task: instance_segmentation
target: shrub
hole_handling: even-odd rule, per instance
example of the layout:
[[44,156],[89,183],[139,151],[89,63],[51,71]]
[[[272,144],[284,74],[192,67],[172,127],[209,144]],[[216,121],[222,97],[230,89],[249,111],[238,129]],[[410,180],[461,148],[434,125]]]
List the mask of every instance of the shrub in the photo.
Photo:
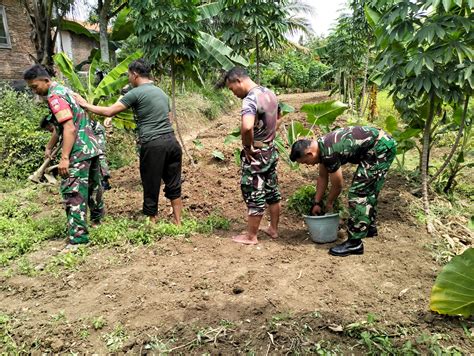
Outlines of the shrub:
[[[308,215],[313,204],[315,193],[316,195],[316,189],[314,185],[304,185],[298,189],[292,194],[288,200],[288,209],[293,212],[299,215]],[[346,214],[340,202],[338,197],[334,203],[334,211],[343,215]],[[328,190],[326,190],[323,200],[325,202],[327,198]]]
[[24,179],[42,164],[44,155],[44,148],[49,139],[50,134],[39,129],[39,123],[41,119],[48,111],[45,105],[39,105],[33,101],[31,96],[25,93],[19,93],[6,86],[0,87],[0,175],[4,177],[20,179]]

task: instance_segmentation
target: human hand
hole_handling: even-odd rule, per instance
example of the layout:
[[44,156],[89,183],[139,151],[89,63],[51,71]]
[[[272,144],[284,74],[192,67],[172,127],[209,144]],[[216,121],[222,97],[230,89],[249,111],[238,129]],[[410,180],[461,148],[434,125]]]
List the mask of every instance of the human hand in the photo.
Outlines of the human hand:
[[104,121],[104,125],[107,129],[108,128],[112,127],[112,117],[107,117]]
[[333,213],[334,211],[333,203],[329,203],[329,201],[326,205],[326,213]]
[[252,162],[254,159],[254,157],[257,152],[254,148],[253,146],[248,146],[244,147],[244,152],[245,156],[248,161],[248,162]]
[[84,107],[88,104],[86,100],[80,95],[78,93],[74,93],[73,95],[76,102],[76,103],[82,107]]
[[52,154],[52,149],[51,149],[47,147],[45,150],[44,155],[46,159],[53,159]]
[[311,208],[310,215],[317,216],[324,214],[321,206],[314,203],[312,207]]
[[69,176],[69,165],[70,163],[69,158],[66,158],[62,157],[59,163],[58,167],[58,171],[61,177],[66,178]]

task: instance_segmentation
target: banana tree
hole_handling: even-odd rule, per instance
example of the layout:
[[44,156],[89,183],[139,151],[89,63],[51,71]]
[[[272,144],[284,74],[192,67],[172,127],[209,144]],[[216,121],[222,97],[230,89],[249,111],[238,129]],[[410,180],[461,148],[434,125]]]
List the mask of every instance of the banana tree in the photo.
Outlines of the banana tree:
[[[128,82],[128,78],[126,74],[128,70],[128,66],[132,61],[141,57],[142,53],[138,51],[128,57],[110,71],[96,86],[95,81],[95,71],[99,65],[100,52],[96,53],[89,68],[88,77],[87,75],[85,86],[74,69],[74,65],[65,53],[61,52],[57,54],[53,57],[55,63],[63,75],[67,78],[72,89],[77,92],[89,102],[95,105],[100,105],[107,106],[115,102],[118,98],[121,90]],[[114,124],[119,128],[133,129],[135,126],[132,113],[128,110],[117,115]]]

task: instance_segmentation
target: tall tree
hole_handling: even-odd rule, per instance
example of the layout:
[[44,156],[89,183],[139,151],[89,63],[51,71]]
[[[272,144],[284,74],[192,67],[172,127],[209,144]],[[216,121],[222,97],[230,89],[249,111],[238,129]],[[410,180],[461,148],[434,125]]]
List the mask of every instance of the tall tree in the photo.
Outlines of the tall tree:
[[[74,0],[20,0],[27,12],[33,30],[31,34],[33,42],[35,46],[36,54],[34,61],[43,65],[53,74],[53,65],[54,45],[59,32],[62,18],[70,11],[74,4]],[[52,31],[53,27],[56,30]]]
[[260,79],[260,59],[262,50],[273,49],[279,48],[289,43],[286,35],[290,34],[294,34],[299,31],[309,34],[312,30],[309,22],[301,13],[311,14],[313,8],[300,0],[284,0],[278,1],[256,0],[220,0],[222,4],[223,10],[218,19],[220,37],[233,48],[241,54],[247,54],[251,50],[255,50],[257,79],[258,83]]
[[474,15],[472,11],[474,4],[473,0],[426,0],[387,0],[383,2],[370,0],[367,14],[375,25],[376,43],[380,51],[377,60],[378,79],[382,87],[389,88],[397,108],[410,123],[423,129],[421,169],[423,204],[427,220],[428,232],[432,231],[429,214],[430,210],[428,192],[430,150],[434,135],[434,120],[442,105],[450,105],[456,107],[464,107],[474,88],[473,68],[474,49]]

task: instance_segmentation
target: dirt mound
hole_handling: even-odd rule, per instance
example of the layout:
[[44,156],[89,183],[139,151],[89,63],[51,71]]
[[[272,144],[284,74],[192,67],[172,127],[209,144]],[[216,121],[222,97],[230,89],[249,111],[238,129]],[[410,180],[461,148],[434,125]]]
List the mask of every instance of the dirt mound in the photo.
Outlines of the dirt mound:
[[[232,220],[231,231],[221,231],[210,236],[196,235],[187,240],[164,238],[149,246],[135,247],[129,245],[106,249],[91,246],[85,262],[77,272],[61,274],[57,279],[46,275],[31,277],[16,275],[2,280],[0,310],[13,317],[10,337],[28,350],[81,353],[119,351],[135,354],[170,350],[175,353],[274,353],[317,352],[317,345],[346,353],[363,353],[367,351],[348,330],[364,330],[365,324],[347,326],[374,314],[382,326],[402,335],[399,327],[449,334],[462,347],[469,350],[473,343],[463,332],[456,320],[439,319],[427,312],[430,291],[438,269],[426,247],[430,240],[407,207],[414,198],[408,193],[405,178],[391,171],[379,200],[379,237],[365,240],[365,255],[340,258],[330,257],[327,252],[331,245],[317,245],[310,241],[302,219],[287,212],[283,201],[280,238],[272,241],[261,234],[259,246],[244,246],[233,243],[229,237],[245,228],[245,208],[240,193],[238,168],[231,157],[238,144],[223,146],[224,136],[239,124],[238,112],[223,117],[198,137],[204,146],[201,150],[188,144],[197,161],[196,167],[186,164],[184,170],[183,199],[189,214],[199,218],[216,211]],[[112,172],[112,189],[106,196],[108,214],[116,216],[139,216],[142,195],[137,164]],[[302,185],[317,181],[315,168],[301,167],[301,171],[292,171],[281,161],[279,168],[279,177],[283,197],[287,197]],[[313,94],[284,95],[283,100],[297,107],[303,102],[321,100],[325,95]],[[170,210],[163,198],[160,203],[160,216],[166,219]],[[215,149],[224,152],[225,161],[219,162],[211,157]],[[48,242],[43,249],[47,253],[58,247],[58,242]],[[351,172],[345,169],[346,184],[350,182]],[[107,324],[98,325],[101,317]]]

